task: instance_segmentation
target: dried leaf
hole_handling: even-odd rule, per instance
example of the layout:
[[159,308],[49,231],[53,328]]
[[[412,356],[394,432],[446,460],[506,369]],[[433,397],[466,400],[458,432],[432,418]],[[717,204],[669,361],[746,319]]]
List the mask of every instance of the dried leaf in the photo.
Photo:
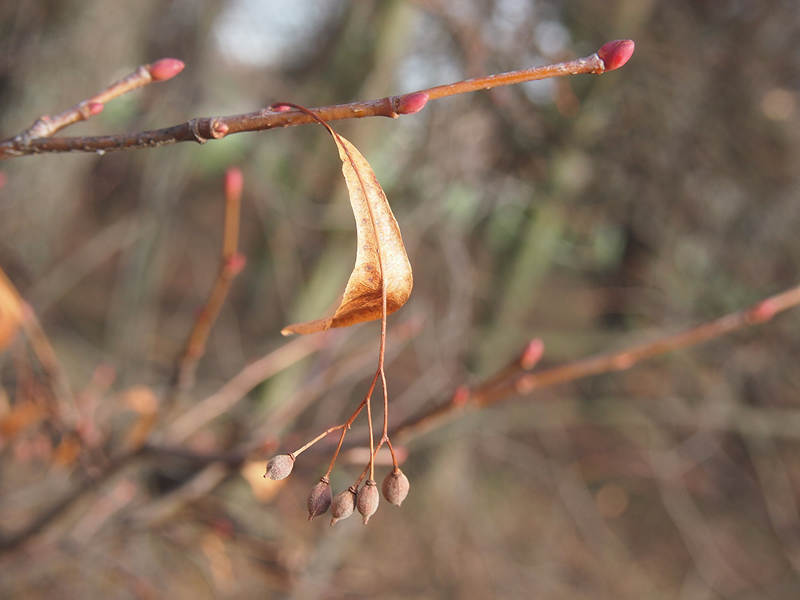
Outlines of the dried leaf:
[[22,321],[23,313],[21,302],[18,293],[0,268],[0,352],[11,344]]
[[366,321],[380,319],[382,311],[382,285],[386,285],[386,299],[387,315],[397,310],[409,299],[413,283],[412,273],[399,228],[383,191],[370,165],[353,144],[329,128],[337,145],[356,223],[357,241],[356,261],[340,303],[332,317],[287,326],[282,331],[283,335],[319,332],[334,327],[343,327]]

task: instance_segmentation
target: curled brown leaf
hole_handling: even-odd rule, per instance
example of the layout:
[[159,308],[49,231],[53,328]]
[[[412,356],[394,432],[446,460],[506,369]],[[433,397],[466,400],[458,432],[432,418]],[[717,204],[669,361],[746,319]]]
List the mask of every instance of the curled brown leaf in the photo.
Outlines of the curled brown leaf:
[[324,122],[320,121],[330,132],[336,144],[343,164],[342,169],[356,223],[357,243],[356,261],[339,306],[331,317],[289,325],[282,330],[282,335],[314,333],[335,327],[344,327],[366,321],[380,319],[382,311],[382,285],[386,290],[386,309],[388,315],[403,306],[410,296],[413,284],[412,272],[400,231],[385,194],[368,162],[353,144],[337,133]]

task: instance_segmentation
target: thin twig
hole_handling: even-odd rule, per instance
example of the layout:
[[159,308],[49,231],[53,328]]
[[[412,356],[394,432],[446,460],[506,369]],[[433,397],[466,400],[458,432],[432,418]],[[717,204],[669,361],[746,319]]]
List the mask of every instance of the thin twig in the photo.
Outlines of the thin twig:
[[[253,112],[235,115],[195,118],[183,123],[160,129],[126,134],[53,138],[19,135],[0,142],[0,160],[34,154],[54,152],[103,152],[154,147],[188,141],[202,143],[236,133],[269,129],[311,123],[314,117],[297,110],[289,111],[263,109]],[[633,50],[633,42],[626,40],[607,43],[596,52],[588,56],[556,64],[491,75],[428,88],[415,92],[372,100],[314,108],[310,111],[324,121],[381,116],[395,118],[402,114],[412,114],[422,109],[428,100],[502,86],[555,77],[588,73],[599,74],[618,68],[629,58]],[[625,55],[620,63],[619,55]]]
[[325,342],[325,337],[303,336],[283,345],[246,366],[212,395],[193,405],[180,415],[167,429],[166,437],[172,443],[179,443],[209,422],[232,408],[254,388],[277,373],[293,365],[318,350]]
[[25,145],[36,139],[48,138],[57,132],[77,122],[85,120],[102,112],[105,104],[115,98],[156,81],[168,80],[178,74],[184,68],[184,63],[176,59],[167,58],[148,65],[142,65],[133,72],[112,84],[102,91],[95,95],[54,116],[43,115],[33,123],[30,127],[13,138],[14,142]]
[[245,257],[237,252],[240,206],[242,187],[242,175],[240,169],[232,168],[226,173],[225,186],[225,219],[221,258],[218,274],[205,304],[198,314],[188,338],[175,375],[174,383],[181,392],[192,387],[197,363],[205,352],[206,344],[210,331],[220,312],[235,276],[241,271],[245,263]]
[[351,415],[343,426],[336,449],[335,450],[329,463],[329,466],[325,476],[330,476],[343,444],[347,432],[368,401],[372,394],[377,381],[378,374],[376,373],[372,380],[367,393],[364,398]]
[[181,393],[188,391],[193,386],[196,367],[200,359],[204,354],[209,333],[220,312],[234,278],[244,267],[245,257],[237,252],[241,193],[242,189],[242,175],[240,169],[232,168],[226,173],[225,184],[225,217],[220,265],[217,276],[205,304],[198,313],[188,337],[181,356],[177,362],[163,403],[159,410],[142,414],[139,420],[130,431],[126,444],[128,449],[133,449],[145,443],[161,417],[173,407]]
[[696,327],[621,351],[603,354],[528,374],[513,373],[504,380],[490,379],[492,386],[478,385],[471,390],[464,391],[401,424],[393,430],[392,435],[407,440],[457,414],[464,408],[483,408],[515,397],[529,395],[536,390],[604,373],[626,370],[643,360],[702,343],[729,333],[769,321],[777,314],[800,305],[800,285],[767,298],[747,309],[735,312]]

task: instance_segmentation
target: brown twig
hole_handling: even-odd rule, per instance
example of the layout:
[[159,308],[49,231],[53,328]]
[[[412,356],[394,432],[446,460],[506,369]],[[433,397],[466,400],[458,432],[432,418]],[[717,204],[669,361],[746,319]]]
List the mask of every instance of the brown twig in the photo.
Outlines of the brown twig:
[[[0,142],[0,160],[14,157],[51,152],[102,152],[153,147],[189,141],[202,143],[236,133],[299,125],[313,122],[313,117],[298,110],[288,111],[263,109],[254,112],[236,115],[196,118],[180,124],[156,130],[105,136],[51,138],[21,134]],[[428,100],[502,86],[555,77],[588,73],[599,74],[621,67],[633,53],[633,43],[630,39],[606,43],[596,52],[588,56],[560,63],[470,79],[420,90],[415,92],[372,100],[314,108],[310,111],[324,121],[381,116],[395,118],[402,114],[412,114],[422,109]]]
[[[533,373],[525,373],[527,366],[522,359],[531,354],[525,351],[514,359],[514,366],[505,367],[499,371],[510,374],[505,381],[500,381],[494,376],[468,390],[462,387],[448,400],[412,417],[392,430],[390,435],[402,438],[403,443],[464,413],[464,409],[479,409],[530,393],[536,390],[600,374],[629,369],[640,361],[676,350],[689,347],[755,325],[767,322],[780,313],[800,305],[800,285],[762,300],[748,309],[738,311],[682,332],[617,352],[592,357]],[[198,453],[188,450],[148,443],[146,450],[149,454],[162,455],[178,454],[199,463],[225,461],[231,464],[239,464],[251,454],[250,449],[239,449],[223,455]],[[334,431],[346,429],[366,404],[366,398],[346,423],[331,428],[313,440],[315,443]],[[379,440],[371,454],[375,455],[389,438]],[[368,463],[357,480],[357,486],[370,471]],[[787,435],[786,428],[778,428],[776,419],[776,435]],[[377,380],[373,376],[372,389]],[[303,450],[312,446],[308,443]]]
[[14,142],[25,145],[36,139],[48,138],[60,130],[80,121],[86,120],[102,111],[106,103],[115,98],[156,81],[168,80],[178,74],[184,68],[184,62],[175,59],[165,58],[152,64],[139,66],[135,71],[112,84],[102,91],[95,95],[54,116],[43,115],[33,123],[30,127],[13,138]]
[[205,304],[198,312],[180,358],[177,362],[164,402],[160,410],[144,413],[130,431],[125,445],[130,451],[143,445],[157,424],[159,418],[173,407],[180,394],[187,391],[193,386],[196,367],[200,359],[204,354],[209,333],[223,305],[234,278],[244,267],[245,257],[236,251],[238,243],[239,217],[242,186],[242,174],[238,168],[232,168],[227,171],[225,181],[225,220],[220,264],[217,276]]
[[188,338],[176,372],[174,383],[180,391],[184,391],[192,387],[197,363],[204,354],[209,333],[220,312],[234,278],[244,267],[245,257],[237,252],[241,193],[242,189],[242,175],[240,169],[232,168],[226,173],[225,186],[225,218],[220,267],[207,301],[198,314]]
[[246,366],[216,392],[188,408],[167,427],[167,437],[171,443],[179,443],[210,421],[229,410],[259,384],[318,350],[324,342],[323,338],[313,337],[301,337],[281,346]]
[[490,385],[480,384],[469,390],[462,388],[450,399],[412,418],[395,428],[391,435],[407,440],[455,415],[463,408],[481,408],[501,402],[513,397],[528,395],[536,390],[604,373],[627,370],[642,360],[698,344],[750,326],[767,322],[777,314],[800,305],[800,286],[796,286],[778,294],[768,297],[749,308],[729,314],[704,324],[659,339],[617,352],[602,354],[532,373],[522,373],[511,369],[505,379],[489,378]]

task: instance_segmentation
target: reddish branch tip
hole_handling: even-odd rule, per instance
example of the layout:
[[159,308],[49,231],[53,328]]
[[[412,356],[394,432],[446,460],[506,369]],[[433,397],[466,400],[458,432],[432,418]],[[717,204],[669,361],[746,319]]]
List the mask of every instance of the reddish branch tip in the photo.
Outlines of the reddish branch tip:
[[420,111],[426,104],[429,98],[428,94],[424,92],[417,92],[399,97],[397,101],[397,112],[400,114],[412,114]]
[[462,406],[466,404],[469,400],[470,396],[470,391],[468,387],[464,385],[460,385],[455,391],[451,400],[451,403],[455,406]]
[[605,43],[596,53],[605,64],[605,71],[611,71],[619,68],[626,64],[634,52],[635,44],[633,41],[629,40],[616,40]]
[[90,115],[94,116],[102,112],[104,108],[104,104],[97,102],[91,102],[88,107]]
[[7,181],[7,177],[5,173],[4,172],[0,172],[0,189],[2,189],[5,185]]
[[544,345],[541,339],[535,338],[527,344],[520,358],[520,364],[521,368],[528,370],[532,369],[540,360],[544,351]]
[[226,264],[226,269],[230,274],[235,276],[243,270],[246,264],[246,256],[242,254],[237,252],[228,258]]
[[185,66],[184,62],[180,60],[172,58],[163,58],[148,66],[148,70],[151,76],[154,81],[162,81],[170,79],[175,76],[183,70]]
[[769,320],[778,312],[779,306],[773,299],[767,299],[755,305],[749,312],[749,318],[752,323],[762,323]]
[[231,167],[227,169],[225,176],[225,193],[226,197],[238,197],[241,195],[243,186],[243,175],[241,170],[237,167]]

